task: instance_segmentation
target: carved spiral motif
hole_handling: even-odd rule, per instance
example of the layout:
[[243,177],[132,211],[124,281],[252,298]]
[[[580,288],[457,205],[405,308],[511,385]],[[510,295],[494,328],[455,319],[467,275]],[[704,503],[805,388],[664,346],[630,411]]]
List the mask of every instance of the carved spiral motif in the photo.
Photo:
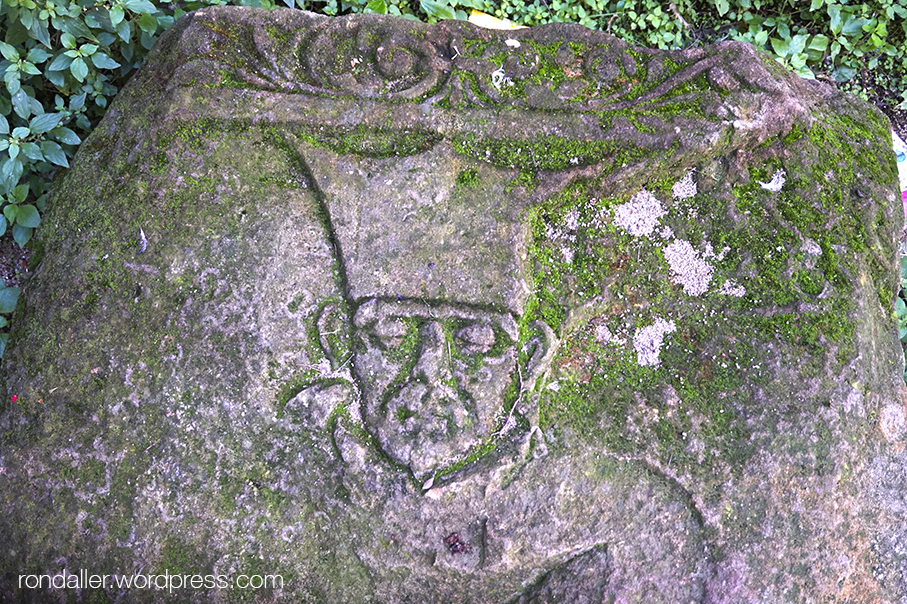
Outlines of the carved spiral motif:
[[430,43],[409,32],[404,33],[380,20],[358,21],[338,20],[325,27],[306,45],[300,47],[299,54],[311,77],[320,87],[371,98],[404,99],[418,98],[436,88],[449,71],[449,60]]

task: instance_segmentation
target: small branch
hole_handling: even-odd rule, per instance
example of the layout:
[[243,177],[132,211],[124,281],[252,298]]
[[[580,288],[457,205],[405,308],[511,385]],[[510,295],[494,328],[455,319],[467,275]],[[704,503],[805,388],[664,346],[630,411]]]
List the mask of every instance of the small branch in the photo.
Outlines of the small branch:
[[517,365],[519,381],[519,396],[513,403],[510,411],[506,419],[501,428],[494,436],[498,437],[503,434],[512,417],[514,411],[522,399],[524,392],[523,383],[523,379],[520,367]]
[[674,2],[673,1],[669,3],[669,7],[671,11],[685,29],[690,29],[690,25],[686,21],[679,12]]

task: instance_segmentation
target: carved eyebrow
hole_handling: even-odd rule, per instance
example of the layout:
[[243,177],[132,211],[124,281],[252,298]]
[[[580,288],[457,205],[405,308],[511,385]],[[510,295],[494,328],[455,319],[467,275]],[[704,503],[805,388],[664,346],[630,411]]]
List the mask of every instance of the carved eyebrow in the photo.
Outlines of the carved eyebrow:
[[455,331],[455,336],[465,344],[467,348],[475,352],[486,352],[494,346],[498,339],[498,334],[490,322],[482,320],[478,320],[468,324]]
[[410,331],[411,327],[407,322],[408,317],[396,316],[377,319],[367,327],[367,328],[377,336],[386,338],[403,337]]

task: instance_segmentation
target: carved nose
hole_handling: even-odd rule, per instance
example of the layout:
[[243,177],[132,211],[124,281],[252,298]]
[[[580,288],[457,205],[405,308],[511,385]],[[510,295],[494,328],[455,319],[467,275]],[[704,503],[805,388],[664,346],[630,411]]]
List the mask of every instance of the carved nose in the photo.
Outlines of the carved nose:
[[419,359],[414,369],[416,374],[426,379],[429,385],[436,388],[449,382],[452,376],[449,354],[449,349],[444,332],[440,324],[436,322],[430,322],[421,329],[421,350]]

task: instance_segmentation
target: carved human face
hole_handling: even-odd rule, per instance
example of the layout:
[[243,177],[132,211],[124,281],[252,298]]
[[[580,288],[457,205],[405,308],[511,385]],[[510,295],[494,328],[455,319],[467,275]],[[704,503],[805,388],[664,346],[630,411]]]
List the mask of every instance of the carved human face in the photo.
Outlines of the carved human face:
[[487,311],[464,305],[431,305],[414,300],[389,301],[370,299],[359,306],[354,317],[357,350],[352,363],[363,390],[363,419],[367,428],[378,440],[382,449],[394,460],[409,467],[417,478],[425,478],[435,470],[457,461],[472,448],[484,442],[501,425],[504,394],[513,381],[516,370],[517,323],[510,314]]

